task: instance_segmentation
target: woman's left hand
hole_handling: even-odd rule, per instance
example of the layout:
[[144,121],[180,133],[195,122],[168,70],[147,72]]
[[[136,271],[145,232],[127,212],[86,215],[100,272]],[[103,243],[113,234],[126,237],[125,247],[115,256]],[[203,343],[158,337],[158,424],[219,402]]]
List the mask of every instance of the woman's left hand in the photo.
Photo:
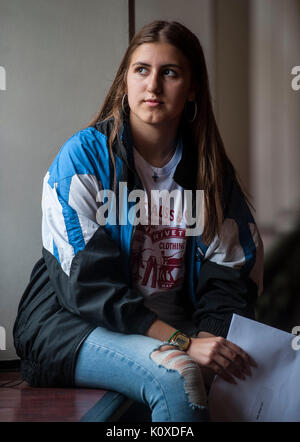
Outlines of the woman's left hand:
[[202,370],[207,384],[212,381],[212,373],[217,374],[225,380],[231,383],[236,383],[234,377],[245,379],[245,375],[251,375],[250,365],[255,366],[255,363],[249,355],[242,349],[238,346],[224,338],[212,335],[210,333],[202,332],[196,338],[192,338],[192,341],[187,353],[198,363]]
[[[203,376],[204,382],[207,387],[210,388],[211,385],[216,374],[213,370],[206,367],[201,367],[201,371]],[[202,338],[209,337],[213,337],[216,336],[208,332],[199,332],[197,336],[197,337]]]

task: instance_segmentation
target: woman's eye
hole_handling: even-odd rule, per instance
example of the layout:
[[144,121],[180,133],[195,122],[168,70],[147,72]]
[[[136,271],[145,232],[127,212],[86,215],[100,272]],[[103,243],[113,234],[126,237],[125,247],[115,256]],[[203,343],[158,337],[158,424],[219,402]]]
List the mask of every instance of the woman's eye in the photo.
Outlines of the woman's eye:
[[172,77],[176,77],[177,75],[177,74],[174,70],[170,69],[166,69],[164,72],[167,76]]
[[145,74],[147,70],[145,67],[139,67],[136,69],[136,73],[137,72],[141,74]]

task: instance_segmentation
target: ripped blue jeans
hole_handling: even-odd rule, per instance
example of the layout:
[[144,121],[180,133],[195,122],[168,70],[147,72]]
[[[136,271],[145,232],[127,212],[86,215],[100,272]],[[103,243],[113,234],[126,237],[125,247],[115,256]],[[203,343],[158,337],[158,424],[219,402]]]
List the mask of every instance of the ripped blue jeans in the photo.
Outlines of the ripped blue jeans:
[[203,422],[208,420],[207,396],[200,368],[185,352],[180,351],[177,347],[143,335],[127,335],[109,331],[101,327],[96,327],[85,340],[80,348],[75,368],[75,385],[81,387],[106,389],[119,392],[134,400],[149,405],[151,412],[151,418],[153,422]]

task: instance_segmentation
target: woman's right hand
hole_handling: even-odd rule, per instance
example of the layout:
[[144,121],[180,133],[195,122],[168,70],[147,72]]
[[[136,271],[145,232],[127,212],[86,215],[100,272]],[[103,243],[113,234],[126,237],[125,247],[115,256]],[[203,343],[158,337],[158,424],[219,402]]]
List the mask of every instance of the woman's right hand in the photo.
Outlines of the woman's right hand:
[[240,379],[245,379],[245,375],[251,376],[250,366],[256,367],[255,361],[243,350],[238,346],[230,341],[222,337],[212,336],[213,337],[192,338],[190,346],[187,352],[189,356],[195,360],[200,366],[211,370],[225,380],[231,383],[236,383],[234,376]]

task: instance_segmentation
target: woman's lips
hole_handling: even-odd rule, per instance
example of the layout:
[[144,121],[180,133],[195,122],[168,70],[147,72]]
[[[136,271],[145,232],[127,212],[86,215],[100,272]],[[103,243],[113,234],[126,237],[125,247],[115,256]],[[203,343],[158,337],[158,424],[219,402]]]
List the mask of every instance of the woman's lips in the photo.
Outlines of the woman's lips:
[[163,103],[157,100],[145,100],[145,102],[148,106],[152,107],[156,107],[162,104],[163,104]]

